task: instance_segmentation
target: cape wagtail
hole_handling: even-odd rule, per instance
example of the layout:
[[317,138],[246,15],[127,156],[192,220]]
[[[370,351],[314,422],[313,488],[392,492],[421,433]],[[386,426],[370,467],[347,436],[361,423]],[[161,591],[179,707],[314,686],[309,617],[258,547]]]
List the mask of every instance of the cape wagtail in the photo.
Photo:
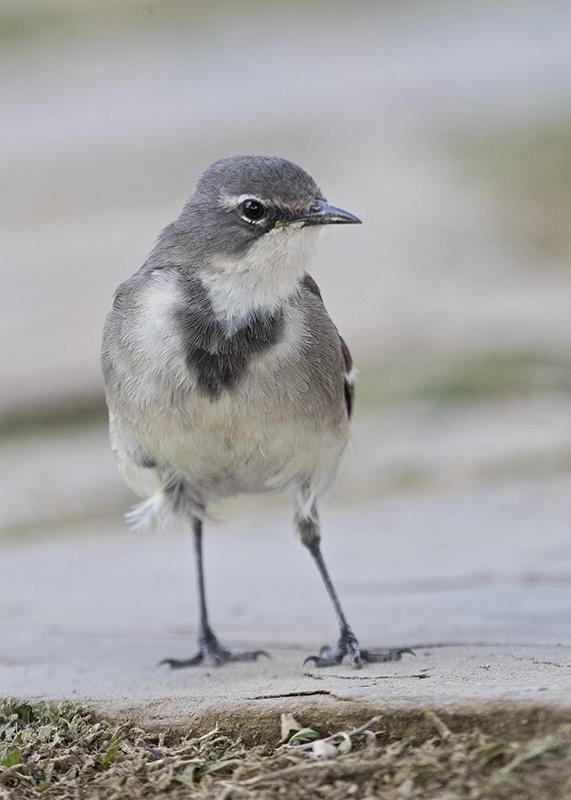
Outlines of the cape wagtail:
[[345,616],[321,554],[318,501],[332,483],[348,439],[354,375],[350,353],[325,309],[318,286],[306,270],[323,225],[360,223],[355,215],[328,204],[312,177],[294,163],[280,158],[247,155],[221,159],[206,170],[178,218],[163,230],[143,267],[119,286],[104,327],[102,357],[112,445],[125,481],[144,499],[128,516],[133,526],[164,522],[169,516],[182,517],[191,523],[194,535],[200,615],[199,652],[188,660],[165,659],[171,667],[255,659],[265,651],[231,652],[219,643],[208,621],[202,558],[202,528],[210,503],[238,493],[290,490],[295,498],[295,526],[314,559],[334,607],[340,627],[339,641],[307,659],[322,667],[340,663],[347,654],[354,665],[399,659],[405,648],[376,652],[362,649]]

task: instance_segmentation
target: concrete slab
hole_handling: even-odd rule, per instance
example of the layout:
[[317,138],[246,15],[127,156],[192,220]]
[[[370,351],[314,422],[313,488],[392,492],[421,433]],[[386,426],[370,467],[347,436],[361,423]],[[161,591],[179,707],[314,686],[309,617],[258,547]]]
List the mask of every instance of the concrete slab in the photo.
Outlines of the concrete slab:
[[212,625],[226,646],[259,646],[272,652],[273,661],[171,672],[156,665],[162,657],[185,657],[194,650],[196,609],[190,537],[183,531],[161,536],[130,534],[121,522],[90,525],[53,541],[3,545],[0,591],[0,695],[84,699],[107,713],[128,715],[144,723],[178,724],[255,704],[262,710],[285,710],[308,700],[329,711],[341,704],[410,706],[426,703],[455,707],[501,701],[546,702],[563,707],[571,706],[571,544],[568,537],[571,503],[568,480],[559,478],[459,493],[406,496],[356,505],[331,506],[324,516],[324,550],[347,613],[364,646],[410,645],[418,654],[395,664],[369,666],[360,673],[343,666],[329,671],[303,668],[303,658],[336,634],[333,614],[312,562],[291,531],[288,508],[255,508],[206,531],[206,563]]

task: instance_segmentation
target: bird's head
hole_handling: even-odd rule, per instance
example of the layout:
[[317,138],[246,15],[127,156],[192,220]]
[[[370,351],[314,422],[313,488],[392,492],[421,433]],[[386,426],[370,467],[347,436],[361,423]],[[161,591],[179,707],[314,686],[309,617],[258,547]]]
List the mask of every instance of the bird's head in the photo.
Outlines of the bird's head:
[[229,281],[264,297],[263,305],[275,305],[291,292],[305,272],[317,238],[316,233],[329,224],[360,223],[359,219],[350,213],[327,203],[314,179],[299,166],[287,160],[275,157],[244,155],[221,159],[210,166],[201,177],[194,193],[189,199],[178,221],[178,227],[191,233],[203,256],[203,269],[208,284],[225,277],[225,293],[228,294]]

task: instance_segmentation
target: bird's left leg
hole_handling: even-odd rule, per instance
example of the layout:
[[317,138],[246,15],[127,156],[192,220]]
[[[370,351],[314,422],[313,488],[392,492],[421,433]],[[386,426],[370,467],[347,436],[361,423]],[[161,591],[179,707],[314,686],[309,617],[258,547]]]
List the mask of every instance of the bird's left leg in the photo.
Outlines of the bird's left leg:
[[375,652],[361,649],[357,638],[348,623],[332,582],[321,552],[320,543],[320,531],[317,513],[317,509],[313,507],[309,516],[296,515],[296,524],[301,536],[303,544],[308,548],[316,564],[336,613],[340,628],[340,634],[336,647],[325,645],[321,648],[318,655],[306,658],[304,662],[313,661],[316,666],[322,667],[335,665],[341,663],[345,655],[349,655],[354,667],[361,668],[364,662],[384,662],[400,660],[403,653],[415,654],[408,648],[396,648],[379,652]]
[[231,661],[254,661],[260,656],[270,657],[266,652],[261,650],[247,651],[231,651],[222,646],[210,626],[207,613],[202,548],[202,521],[197,518],[193,518],[193,531],[200,614],[200,625],[198,641],[198,652],[192,657],[188,659],[164,659],[160,664],[167,664],[172,668],[181,668],[198,665],[204,662],[218,665]]

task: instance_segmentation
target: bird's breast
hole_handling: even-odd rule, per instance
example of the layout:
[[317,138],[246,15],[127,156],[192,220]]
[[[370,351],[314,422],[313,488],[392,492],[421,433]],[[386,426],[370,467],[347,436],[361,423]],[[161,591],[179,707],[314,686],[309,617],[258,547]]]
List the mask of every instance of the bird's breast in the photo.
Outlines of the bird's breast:
[[[332,391],[331,369],[305,356],[311,337],[303,309],[296,303],[283,305],[276,329],[270,326],[268,339],[260,346],[244,338],[237,343],[236,352],[227,352],[227,363],[241,368],[231,381],[221,381],[214,365],[206,375],[195,358],[189,358],[189,324],[180,325],[180,290],[163,275],[159,275],[152,285],[138,295],[136,307],[123,335],[113,337],[114,378],[108,384],[109,405],[112,411],[112,434],[120,462],[136,462],[143,494],[147,489],[147,469],[161,477],[181,476],[200,492],[206,501],[234,493],[278,489],[334,470],[347,440],[347,423],[340,387]],[[157,466],[147,468],[141,462],[146,459]]]

